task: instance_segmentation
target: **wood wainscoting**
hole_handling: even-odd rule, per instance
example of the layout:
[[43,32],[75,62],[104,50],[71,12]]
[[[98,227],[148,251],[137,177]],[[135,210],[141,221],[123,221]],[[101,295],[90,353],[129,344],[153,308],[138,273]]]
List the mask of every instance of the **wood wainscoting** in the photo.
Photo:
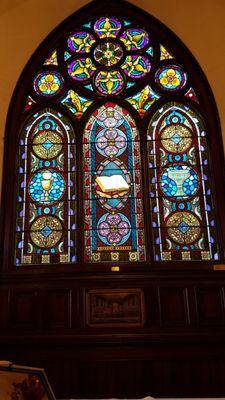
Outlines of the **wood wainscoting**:
[[156,397],[211,397],[225,396],[225,299],[224,294],[225,276],[223,271],[193,271],[161,272],[130,274],[125,277],[118,274],[77,275],[68,277],[63,274],[30,276],[2,276],[0,290],[0,359],[9,359],[15,363],[45,368],[51,384],[58,398],[105,398],[109,397],[138,398],[149,395]]

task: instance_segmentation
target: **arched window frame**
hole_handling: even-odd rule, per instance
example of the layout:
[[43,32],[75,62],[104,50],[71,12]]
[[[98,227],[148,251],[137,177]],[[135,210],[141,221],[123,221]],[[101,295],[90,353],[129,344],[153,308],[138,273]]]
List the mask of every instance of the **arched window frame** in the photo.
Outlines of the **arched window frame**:
[[[219,222],[224,220],[225,213],[222,206],[225,198],[224,191],[224,183],[222,138],[218,114],[214,98],[206,78],[194,57],[179,39],[167,28],[153,17],[136,7],[121,0],[116,3],[110,0],[105,0],[104,5],[95,0],[69,17],[47,37],[34,53],[21,75],[12,98],[7,117],[4,162],[2,208],[2,264],[5,271],[15,271],[13,260],[14,246],[11,241],[14,236],[15,214],[16,182],[17,178],[16,173],[17,168],[15,157],[18,139],[22,128],[28,121],[32,114],[49,106],[49,102],[44,98],[40,105],[34,105],[29,112],[23,113],[22,108],[35,72],[39,70],[44,61],[52,51],[69,32],[74,29],[74,23],[78,26],[88,14],[97,17],[105,12],[117,16],[122,16],[126,4],[126,18],[133,18],[138,14],[138,24],[144,26],[157,37],[160,37],[160,41],[169,49],[173,49],[177,61],[184,65],[200,101],[200,105],[195,102],[194,109],[202,115],[208,135],[208,142],[211,158],[211,162],[214,185],[214,198],[219,200],[215,211],[218,224],[220,252],[220,258],[218,262],[223,262],[223,247],[225,235],[225,226],[219,226]],[[139,132],[146,132],[151,118],[159,107],[166,102],[175,100],[188,105],[194,104],[182,96],[172,93],[154,103],[147,112],[142,120],[139,115],[125,100],[116,99],[115,103],[125,108],[136,121]],[[155,264],[151,258],[145,265],[121,265],[122,269],[130,271],[136,270],[140,271],[163,267],[167,268],[183,268],[211,266],[213,262],[203,262],[175,263],[177,264],[159,262]],[[100,99],[86,111],[85,118],[78,123],[74,118],[72,122],[76,137],[78,149],[81,148],[82,133],[86,122],[94,110],[105,103],[105,99]],[[55,265],[54,272],[67,270],[72,272],[81,271],[110,271],[111,266],[89,264],[85,269],[80,257],[80,261],[76,266],[68,265]],[[72,120],[71,114],[57,102],[57,96],[51,101],[51,106]],[[38,269],[49,273],[48,265],[20,267],[25,272]],[[142,159],[147,159],[146,138],[141,134]],[[149,204],[149,199],[145,196],[144,202],[146,226],[150,223],[147,211]],[[82,198],[82,180],[81,169],[78,173],[78,190]],[[148,179],[143,179],[143,192],[148,193]],[[142,165],[144,178],[148,176],[146,165]],[[146,229],[147,243],[151,242],[150,232]],[[78,223],[78,232],[82,230],[82,222],[81,219]],[[82,207],[81,201],[78,206],[78,212],[81,216]],[[79,154],[77,162],[81,161]],[[12,186],[12,174],[14,183]],[[83,250],[81,246],[81,254]]]

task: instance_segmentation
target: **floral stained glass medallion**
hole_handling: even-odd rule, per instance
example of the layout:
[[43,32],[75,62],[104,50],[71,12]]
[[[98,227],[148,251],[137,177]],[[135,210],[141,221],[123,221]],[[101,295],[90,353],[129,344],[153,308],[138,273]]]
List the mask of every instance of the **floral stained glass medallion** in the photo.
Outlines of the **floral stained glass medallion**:
[[170,66],[163,67],[159,69],[156,73],[156,81],[159,86],[160,87],[164,90],[175,90],[183,88],[185,85],[187,80],[187,76],[185,72],[179,67],[174,65],[170,65]]
[[168,151],[175,154],[174,159],[178,161],[182,158],[181,157],[180,155],[190,148],[191,145],[193,140],[192,133],[190,129],[191,128],[186,125],[175,122],[179,121],[178,117],[174,116],[172,121],[176,123],[170,124],[165,126],[162,130],[160,136],[162,143],[163,147]]
[[90,78],[93,74],[96,69],[91,59],[89,58],[82,58],[71,62],[68,66],[68,71],[70,76],[74,79],[80,81],[84,81]]
[[94,39],[93,35],[90,34],[86,32],[79,31],[74,33],[70,36],[68,40],[68,46],[70,49],[71,50],[76,53],[89,53],[92,45],[95,43],[95,39]]
[[180,245],[190,245],[198,240],[201,234],[200,222],[198,218],[195,214],[188,212],[178,212],[171,215],[166,221],[166,225],[169,238],[174,242]]
[[94,84],[99,93],[103,95],[112,95],[119,94],[122,90],[125,84],[124,78],[123,77],[120,72],[116,70],[113,70],[108,72],[106,71],[100,71],[96,76],[94,82]]
[[60,220],[54,217],[50,216],[51,217],[40,217],[35,220],[31,225],[30,230],[30,237],[34,244],[41,248],[46,249],[50,248],[56,245],[60,240],[62,236],[62,226]]
[[109,42],[105,42],[105,43],[100,44],[95,48],[94,55],[95,60],[101,64],[105,66],[112,66],[117,64],[120,60],[123,55],[123,53],[122,49],[119,44],[117,44]]
[[94,26],[94,30],[97,35],[102,39],[109,38],[116,38],[121,28],[121,24],[119,20],[113,17],[107,18],[102,17],[95,22]]
[[138,50],[145,48],[149,41],[149,37],[146,31],[142,29],[137,28],[135,29],[131,28],[124,31],[121,36],[121,40],[124,44],[127,50],[131,51]]
[[132,78],[140,78],[144,76],[148,73],[150,72],[151,65],[149,60],[146,57],[142,56],[134,55],[130,55],[128,56],[127,56],[123,65],[122,64],[122,69],[126,75],[130,76]]
[[53,96],[59,93],[61,90],[63,86],[64,80],[61,74],[57,72],[49,71],[45,71],[36,75],[35,79],[34,80],[34,90],[35,90],[37,94],[45,96]]
[[40,133],[34,136],[32,143],[32,149],[35,155],[41,159],[45,160],[47,159],[51,159],[55,157],[61,152],[62,148],[62,138],[60,134],[58,132],[49,130],[45,130]]

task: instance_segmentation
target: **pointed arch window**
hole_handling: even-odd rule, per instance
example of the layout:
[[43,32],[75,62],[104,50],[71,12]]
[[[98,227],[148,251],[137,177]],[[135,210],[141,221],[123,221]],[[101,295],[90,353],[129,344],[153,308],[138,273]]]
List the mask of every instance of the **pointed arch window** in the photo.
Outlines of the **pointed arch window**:
[[16,240],[17,244],[16,255],[16,264],[29,264],[54,263],[76,261],[76,242],[75,238],[76,224],[76,148],[74,131],[70,123],[62,114],[51,109],[45,109],[36,113],[27,121],[20,137],[18,153],[19,157],[17,209]]
[[84,189],[85,197],[84,207],[85,229],[85,258],[89,261],[145,261],[144,221],[141,180],[141,162],[139,134],[134,121],[126,110],[113,103],[106,103],[95,112],[86,125],[83,138]]
[[[223,185],[216,186],[214,181],[223,182],[222,165],[218,155],[221,151],[220,133],[216,107],[207,83],[201,70],[194,58],[175,35],[152,17],[126,2],[106,0],[104,4],[94,1],[66,20],[38,49],[24,71],[17,86],[8,117],[5,169],[12,171],[16,169],[16,187],[9,186],[10,176],[6,176],[7,188],[3,200],[4,208],[10,198],[11,209],[16,209],[16,214],[7,212],[5,216],[4,251],[9,257],[9,265],[77,264],[74,268],[87,270],[90,264],[101,264],[104,268],[113,263],[124,265],[144,265],[148,268],[167,263],[186,265],[192,261],[215,262],[222,260],[222,233],[218,221],[222,214],[215,197],[224,198]],[[9,240],[14,237],[15,249],[13,257]]]
[[172,260],[203,260],[218,259],[218,241],[215,230],[215,217],[213,211],[211,181],[209,166],[208,153],[205,128],[201,118],[193,109],[186,105],[176,102],[170,102],[163,105],[153,116],[150,122],[148,133],[149,165],[150,177],[150,191],[152,220],[155,254],[155,259]]

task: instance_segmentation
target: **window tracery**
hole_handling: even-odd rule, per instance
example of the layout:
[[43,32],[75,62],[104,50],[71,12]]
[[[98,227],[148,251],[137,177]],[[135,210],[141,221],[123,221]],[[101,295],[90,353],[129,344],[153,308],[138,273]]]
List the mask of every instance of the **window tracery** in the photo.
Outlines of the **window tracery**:
[[[148,262],[219,260],[220,256],[215,214],[207,138],[208,134],[201,99],[198,95],[193,78],[172,47],[168,47],[154,31],[154,24],[140,22],[132,16],[124,17],[120,12],[110,13],[102,11],[102,15],[94,15],[91,20],[75,18],[66,33],[59,37],[57,46],[44,56],[38,69],[32,72],[26,95],[23,101],[22,129],[18,149],[18,176],[15,265],[29,264],[34,265],[44,264],[77,263],[77,234],[82,241],[83,252],[79,257],[80,263]],[[107,187],[102,186],[102,178],[107,178]],[[82,218],[83,224],[76,223]],[[116,181],[120,181],[120,186],[116,186]]]

